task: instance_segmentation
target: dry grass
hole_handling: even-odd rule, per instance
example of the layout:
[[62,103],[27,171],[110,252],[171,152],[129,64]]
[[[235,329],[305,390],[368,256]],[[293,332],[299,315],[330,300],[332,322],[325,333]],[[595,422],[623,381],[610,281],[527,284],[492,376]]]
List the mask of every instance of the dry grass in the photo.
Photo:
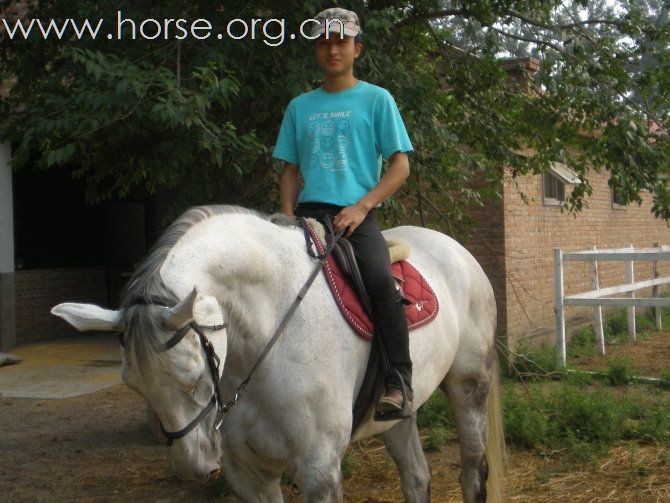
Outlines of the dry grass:
[[[558,502],[583,503],[612,502],[670,502],[670,448],[658,446],[640,446],[632,443],[615,447],[595,465],[569,465],[561,457],[561,453],[546,456],[525,452],[513,452],[510,457],[506,480],[505,501],[529,503]],[[351,503],[387,503],[403,501],[399,480],[394,464],[378,439],[356,444],[350,448],[354,458],[355,468],[354,475],[345,481],[345,501]],[[451,441],[439,451],[426,453],[432,466],[431,501],[441,503],[456,503],[462,501],[458,477],[460,469],[457,442]],[[298,497],[286,501],[301,501]]]
[[559,460],[547,459],[528,453],[519,453],[514,455],[510,467],[507,488],[508,500],[512,502],[577,502],[592,503],[609,501],[624,502],[670,502],[670,451],[667,447],[627,444],[614,447],[609,454],[595,465],[566,466]]

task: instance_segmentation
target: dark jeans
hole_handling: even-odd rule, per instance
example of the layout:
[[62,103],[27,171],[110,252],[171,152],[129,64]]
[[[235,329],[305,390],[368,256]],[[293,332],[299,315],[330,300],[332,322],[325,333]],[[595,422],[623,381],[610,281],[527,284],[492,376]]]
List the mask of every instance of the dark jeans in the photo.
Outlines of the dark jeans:
[[[371,300],[374,322],[387,354],[390,366],[398,370],[407,386],[411,388],[411,375],[412,365],[409,352],[409,337],[404,306],[397,291],[391,271],[391,265],[387,246],[378,224],[376,210],[372,209],[364,220],[348,239],[354,249],[361,275]],[[296,216],[314,218],[322,221],[326,218],[332,218],[341,211],[343,207],[318,203],[302,203],[295,210]],[[395,384],[392,375],[388,384]]]

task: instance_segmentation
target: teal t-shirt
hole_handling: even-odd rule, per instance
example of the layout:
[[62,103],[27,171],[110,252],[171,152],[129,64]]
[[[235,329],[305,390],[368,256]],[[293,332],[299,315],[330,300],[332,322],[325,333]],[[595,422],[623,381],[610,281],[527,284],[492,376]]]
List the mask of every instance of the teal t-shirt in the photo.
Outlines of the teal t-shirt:
[[410,153],[413,149],[395,101],[387,90],[359,80],[354,86],[343,91],[332,93],[319,88],[294,98],[287,107],[273,154],[275,158],[298,165],[304,181],[304,187],[298,198],[299,203],[313,202],[347,206],[354,204],[367,194],[380,180],[382,161],[398,151]]

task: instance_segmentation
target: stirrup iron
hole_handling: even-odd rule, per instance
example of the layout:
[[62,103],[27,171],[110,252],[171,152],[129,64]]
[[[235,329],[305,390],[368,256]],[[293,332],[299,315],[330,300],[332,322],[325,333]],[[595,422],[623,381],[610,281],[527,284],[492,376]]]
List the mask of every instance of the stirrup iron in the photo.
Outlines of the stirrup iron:
[[395,368],[390,368],[396,374],[400,384],[400,388],[403,396],[402,408],[398,410],[386,412],[381,412],[376,410],[376,403],[375,406],[374,421],[390,421],[411,418],[413,414],[410,407],[408,396],[408,389],[399,371]]

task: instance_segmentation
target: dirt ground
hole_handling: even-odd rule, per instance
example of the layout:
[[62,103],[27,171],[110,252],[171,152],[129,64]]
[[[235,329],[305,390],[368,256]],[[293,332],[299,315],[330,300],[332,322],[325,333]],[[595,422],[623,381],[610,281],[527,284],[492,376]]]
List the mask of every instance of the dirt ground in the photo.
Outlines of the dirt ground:
[[[60,400],[0,398],[0,502],[51,502],[74,501],[97,502],[182,502],[229,501],[222,493],[225,485],[220,481],[203,484],[181,482],[170,474],[168,448],[154,443],[146,426],[143,399],[121,384],[88,395]],[[670,446],[629,444],[618,445],[596,466],[569,466],[555,453],[511,452],[506,480],[506,500],[516,502],[670,502]],[[353,473],[345,482],[345,501],[359,503],[402,501],[397,473],[377,438],[351,445]],[[453,438],[439,451],[427,452],[432,468],[432,502],[461,502],[458,483],[459,459],[457,442]],[[641,339],[637,345],[608,348],[611,354],[628,355],[645,375],[658,376],[661,370],[670,370],[670,332]],[[287,484],[285,492],[287,502],[303,501]]]
[[645,334],[638,334],[638,341],[633,344],[623,341],[617,344],[608,344],[605,349],[606,357],[598,356],[589,359],[577,366],[584,369],[599,370],[606,369],[608,360],[619,357],[630,358],[635,371],[641,376],[658,378],[662,377],[661,371],[670,372],[670,332],[656,333],[652,332]]

